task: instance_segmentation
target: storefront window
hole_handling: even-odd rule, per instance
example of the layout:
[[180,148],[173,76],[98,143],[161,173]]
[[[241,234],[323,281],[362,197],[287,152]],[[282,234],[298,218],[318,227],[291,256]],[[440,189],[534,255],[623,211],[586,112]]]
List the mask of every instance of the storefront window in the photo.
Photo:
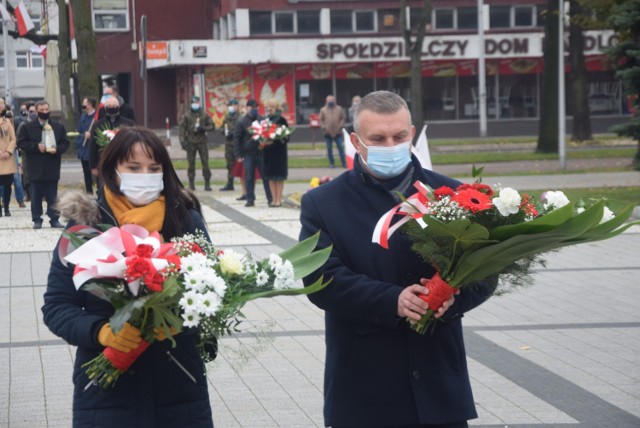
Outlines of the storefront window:
[[320,11],[297,11],[297,32],[300,34],[320,34]]
[[515,6],[514,9],[515,27],[529,27],[534,26],[534,6]]
[[462,7],[457,9],[457,28],[467,30],[473,30],[477,29],[477,22],[478,18],[477,13],[477,8],[473,7]]
[[454,29],[454,15],[455,9],[435,9],[434,12],[435,30],[449,29]]
[[355,27],[357,32],[371,32],[375,31],[375,11],[355,11]]
[[499,28],[509,28],[510,24],[511,6],[495,6],[491,5],[490,8],[490,29]]
[[330,15],[330,21],[331,33],[353,33],[352,22],[352,10],[331,10]]
[[274,12],[275,30],[276,33],[294,33],[294,17],[293,12]]
[[250,11],[249,16],[250,35],[257,35],[272,34],[272,28],[271,11]]

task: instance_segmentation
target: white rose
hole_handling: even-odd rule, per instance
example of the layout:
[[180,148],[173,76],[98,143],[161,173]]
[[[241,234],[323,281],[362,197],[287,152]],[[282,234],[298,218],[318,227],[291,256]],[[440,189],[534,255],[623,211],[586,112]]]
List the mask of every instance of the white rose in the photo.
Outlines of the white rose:
[[519,210],[521,202],[521,198],[519,194],[515,189],[509,188],[505,188],[500,190],[499,197],[493,198],[492,202],[502,216],[506,216],[517,213]]
[[544,198],[547,202],[543,205],[545,209],[557,209],[569,204],[570,201],[562,191],[546,191]]
[[223,254],[219,258],[220,267],[223,274],[239,275],[243,273],[244,269],[242,262],[238,254],[234,252],[229,250],[225,250]]

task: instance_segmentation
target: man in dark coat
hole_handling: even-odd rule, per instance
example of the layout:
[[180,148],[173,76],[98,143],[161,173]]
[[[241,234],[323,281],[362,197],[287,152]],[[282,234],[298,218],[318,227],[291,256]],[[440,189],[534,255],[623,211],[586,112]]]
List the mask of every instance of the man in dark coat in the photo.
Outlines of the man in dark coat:
[[269,185],[268,180],[265,176],[264,169],[263,151],[259,149],[259,141],[252,138],[249,128],[254,121],[261,122],[264,118],[258,114],[259,103],[254,99],[250,99],[247,103],[247,112],[243,117],[238,120],[234,133],[235,154],[237,159],[244,164],[246,193],[246,202],[245,206],[250,207],[255,206],[255,182],[256,178],[255,171],[257,168],[262,178],[268,204],[272,204],[272,196]]
[[[54,207],[56,201],[61,168],[61,155],[69,148],[65,127],[60,123],[50,120],[50,107],[47,101],[39,101],[34,105],[39,119],[25,123],[21,126],[17,141],[18,148],[28,155],[29,161],[27,165],[30,187],[32,221],[34,229],[41,229],[43,220],[42,216],[43,212],[42,199],[47,201],[47,213],[52,227],[57,228],[64,227],[59,221],[59,214]],[[55,138],[55,145],[46,136],[52,133]]]
[[[128,104],[120,94],[118,87],[113,86],[105,88],[103,92],[103,96],[101,102],[103,103],[111,96],[115,97],[118,101],[119,107],[119,114],[123,117],[132,121],[135,123],[135,112],[132,107]],[[103,119],[106,115],[106,111],[101,108],[98,111],[98,115],[97,119]]]
[[78,122],[77,129],[79,134],[76,140],[76,153],[79,160],[80,158],[83,171],[85,190],[88,194],[93,194],[93,176],[91,172],[91,167],[89,161],[90,156],[89,149],[89,143],[91,136],[90,130],[95,120],[96,108],[97,101],[91,97],[85,97],[82,102],[82,113]]
[[109,97],[104,101],[103,106],[100,110],[105,112],[105,116],[94,123],[90,131],[91,137],[88,142],[89,148],[89,162],[93,175],[98,176],[97,167],[100,159],[100,155],[110,140],[108,136],[105,135],[105,131],[116,130],[126,126],[130,127],[135,126],[135,122],[125,117],[120,114],[120,107],[117,98],[113,97]]
[[[495,289],[496,281],[487,281],[464,289],[438,311],[439,319],[432,331],[422,336],[411,329],[405,318],[418,320],[428,307],[418,296],[428,292],[419,282],[434,275],[434,269],[411,250],[411,241],[405,234],[397,233],[390,238],[389,251],[371,241],[377,220],[400,201],[395,191],[407,197],[414,193],[413,183],[418,180],[434,188],[445,185],[455,188],[459,183],[455,180],[421,168],[419,161],[410,154],[410,146],[415,132],[407,105],[398,95],[381,90],[365,96],[357,109],[351,141],[358,153],[352,170],[305,194],[302,199],[300,240],[321,231],[319,247],[333,246],[332,254],[325,266],[304,281],[310,285],[321,273],[333,282],[323,291],[309,295],[311,301],[325,311],[326,337],[326,360],[324,390],[324,414],[326,427],[467,427],[467,420],[477,417],[468,374],[462,332],[461,315],[487,299]],[[397,147],[395,151],[380,151],[380,147]]]

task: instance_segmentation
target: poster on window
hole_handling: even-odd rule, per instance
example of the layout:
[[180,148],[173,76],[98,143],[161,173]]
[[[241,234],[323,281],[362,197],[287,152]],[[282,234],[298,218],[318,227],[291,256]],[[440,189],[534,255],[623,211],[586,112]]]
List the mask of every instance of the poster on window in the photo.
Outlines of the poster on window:
[[214,121],[216,128],[221,126],[228,107],[229,100],[234,99],[238,99],[241,108],[245,106],[247,101],[250,97],[250,73],[249,66],[243,65],[228,65],[224,66],[208,66],[205,71],[204,81],[205,105],[207,111]]
[[336,79],[371,79],[374,77],[374,73],[373,64],[369,63],[341,63],[335,65],[336,73]]
[[304,80],[325,80],[332,79],[332,64],[317,63],[319,64],[297,64],[295,67],[295,77],[297,81]]
[[270,99],[276,99],[282,107],[282,115],[290,125],[295,125],[295,107],[294,84],[294,66],[285,64],[259,64],[254,67],[254,97],[260,104],[260,114],[264,114],[264,102]]

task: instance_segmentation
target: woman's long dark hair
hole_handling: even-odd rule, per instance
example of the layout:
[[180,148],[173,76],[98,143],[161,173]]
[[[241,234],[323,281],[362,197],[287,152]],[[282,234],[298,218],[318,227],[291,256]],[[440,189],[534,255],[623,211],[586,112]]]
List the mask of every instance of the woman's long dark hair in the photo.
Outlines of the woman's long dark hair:
[[200,203],[193,193],[185,189],[174,168],[167,150],[160,138],[152,131],[143,127],[121,128],[102,152],[98,167],[99,173],[103,183],[109,190],[115,194],[123,195],[119,188],[116,171],[117,164],[130,159],[133,155],[133,149],[136,144],[140,143],[148,156],[162,165],[164,188],[162,192],[166,199],[165,218],[161,233],[164,238],[168,240],[177,236],[181,236],[190,230],[191,223],[189,209],[194,209],[201,213]]

